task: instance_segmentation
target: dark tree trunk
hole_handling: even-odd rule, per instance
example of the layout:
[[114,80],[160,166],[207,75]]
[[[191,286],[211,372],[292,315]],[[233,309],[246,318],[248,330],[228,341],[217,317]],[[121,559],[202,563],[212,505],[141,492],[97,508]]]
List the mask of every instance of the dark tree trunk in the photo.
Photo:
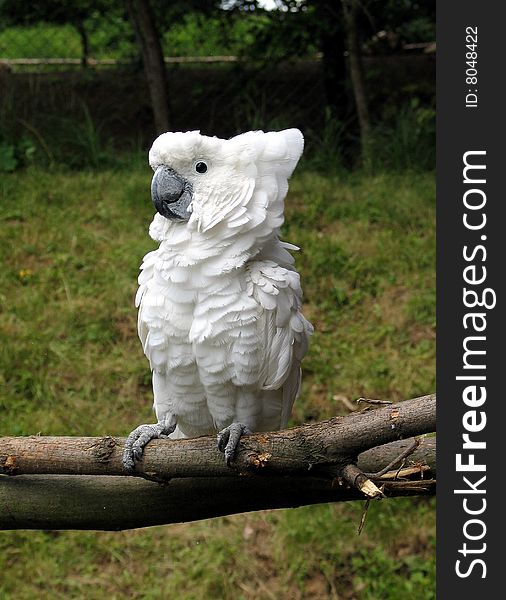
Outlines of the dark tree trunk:
[[136,36],[141,52],[146,76],[150,93],[156,132],[160,134],[170,129],[170,115],[168,85],[163,53],[159,35],[155,23],[155,18],[149,0],[127,0],[128,10],[135,30]]
[[89,41],[87,32],[82,21],[78,21],[75,25],[75,27],[79,34],[81,41],[81,65],[84,69],[88,66],[89,50]]
[[321,25],[321,43],[323,74],[327,104],[332,116],[343,122],[348,117],[349,102],[346,83],[347,75],[343,30],[339,25],[341,20],[336,0],[320,0],[315,5],[317,17]]
[[363,162],[367,164],[369,160],[371,131],[368,105],[365,87],[357,22],[357,14],[359,6],[357,0],[342,0],[345,29],[346,29],[346,42],[349,58],[349,65],[350,75],[359,123],[362,155]]

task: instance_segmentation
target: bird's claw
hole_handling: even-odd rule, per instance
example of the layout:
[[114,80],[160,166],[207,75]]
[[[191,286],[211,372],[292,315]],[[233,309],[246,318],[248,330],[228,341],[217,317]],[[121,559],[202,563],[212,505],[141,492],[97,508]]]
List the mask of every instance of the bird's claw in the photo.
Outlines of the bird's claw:
[[174,430],[176,425],[175,420],[170,418],[162,420],[155,424],[144,424],[139,426],[132,431],[127,438],[125,443],[122,461],[124,469],[132,475],[135,471],[135,463],[141,460],[145,446],[153,439],[162,438],[167,438]]
[[252,431],[244,424],[238,422],[234,422],[220,431],[217,436],[217,445],[219,450],[224,453],[227,466],[230,466],[231,462],[233,459],[241,437],[252,433]]

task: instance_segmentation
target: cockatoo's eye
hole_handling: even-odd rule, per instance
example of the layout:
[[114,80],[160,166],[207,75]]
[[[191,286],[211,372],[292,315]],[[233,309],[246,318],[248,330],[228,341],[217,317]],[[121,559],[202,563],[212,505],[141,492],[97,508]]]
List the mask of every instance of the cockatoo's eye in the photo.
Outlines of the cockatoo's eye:
[[200,174],[203,174],[207,172],[208,168],[208,166],[206,162],[202,161],[197,161],[194,167],[196,172]]

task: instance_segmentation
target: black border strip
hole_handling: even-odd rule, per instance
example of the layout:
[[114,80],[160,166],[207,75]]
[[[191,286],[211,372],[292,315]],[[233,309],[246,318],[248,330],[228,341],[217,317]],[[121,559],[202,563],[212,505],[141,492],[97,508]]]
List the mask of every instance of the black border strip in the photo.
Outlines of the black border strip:
[[437,287],[438,301],[437,324],[438,460],[437,528],[437,597],[445,600],[458,592],[458,599],[500,597],[504,523],[502,491],[502,439],[506,434],[502,411],[506,401],[501,388],[502,373],[506,371],[506,331],[504,315],[506,256],[506,234],[503,223],[506,219],[506,143],[505,128],[506,94],[503,40],[506,24],[504,3],[489,0],[452,2],[439,0],[437,10]]

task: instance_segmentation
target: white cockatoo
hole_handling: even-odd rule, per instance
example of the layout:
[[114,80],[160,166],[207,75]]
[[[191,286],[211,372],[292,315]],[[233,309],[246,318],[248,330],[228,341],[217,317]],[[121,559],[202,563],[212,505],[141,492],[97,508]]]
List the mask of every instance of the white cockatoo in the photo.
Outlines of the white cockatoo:
[[300,130],[288,129],[280,132],[251,131],[226,140],[202,135],[197,131],[161,134],[154,142],[148,156],[154,174],[151,187],[152,199],[157,211],[149,230],[151,237],[160,243],[159,248],[147,254],[142,264],[136,301],[138,308],[138,333],[151,366],[156,424],[139,426],[128,436],[124,456],[124,466],[131,473],[150,439],[165,437],[194,437],[218,432],[218,446],[229,465],[242,434],[285,428],[300,385],[300,363],[307,350],[312,327],[302,314],[300,279],[289,251],[298,248],[279,239],[289,179],[302,153],[304,141]]

